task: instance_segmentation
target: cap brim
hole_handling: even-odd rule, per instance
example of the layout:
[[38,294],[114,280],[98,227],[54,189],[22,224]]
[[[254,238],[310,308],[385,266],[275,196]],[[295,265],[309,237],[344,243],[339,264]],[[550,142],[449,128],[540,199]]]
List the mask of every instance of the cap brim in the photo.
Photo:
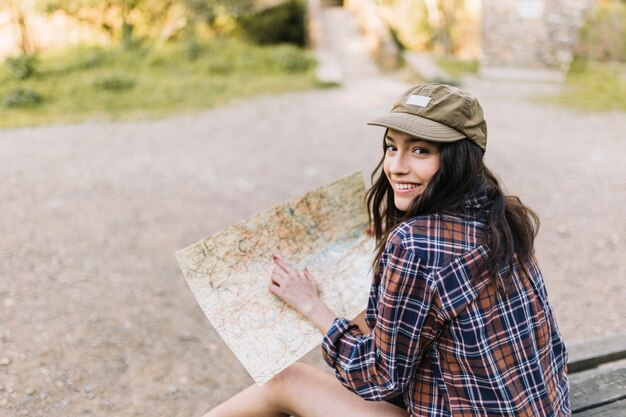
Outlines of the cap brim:
[[454,129],[435,121],[411,114],[398,112],[399,113],[391,113],[374,119],[367,123],[369,125],[379,126],[399,131],[421,139],[439,142],[453,142],[465,138],[465,135]]

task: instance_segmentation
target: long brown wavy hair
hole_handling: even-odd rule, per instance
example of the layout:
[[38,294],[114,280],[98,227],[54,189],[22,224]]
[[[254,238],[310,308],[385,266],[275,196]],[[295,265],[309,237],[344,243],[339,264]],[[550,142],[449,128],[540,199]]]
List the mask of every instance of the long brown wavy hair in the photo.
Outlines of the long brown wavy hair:
[[[413,217],[444,211],[449,212],[460,211],[468,197],[479,188],[483,188],[488,198],[487,235],[487,243],[490,251],[489,264],[491,275],[506,277],[515,264],[519,265],[523,274],[528,273],[523,265],[534,256],[534,241],[539,228],[539,218],[531,209],[524,205],[518,197],[505,195],[496,176],[485,165],[483,159],[483,151],[467,138],[459,141],[448,143],[437,143],[440,153],[441,165],[423,192],[412,203],[406,212],[397,209],[394,203],[393,190],[383,170],[384,156],[387,147],[383,141],[383,157],[371,175],[372,185],[366,196],[370,220],[376,240],[376,249],[375,266],[385,248],[388,235],[400,223]],[[507,282],[498,282],[500,288],[508,288]]]

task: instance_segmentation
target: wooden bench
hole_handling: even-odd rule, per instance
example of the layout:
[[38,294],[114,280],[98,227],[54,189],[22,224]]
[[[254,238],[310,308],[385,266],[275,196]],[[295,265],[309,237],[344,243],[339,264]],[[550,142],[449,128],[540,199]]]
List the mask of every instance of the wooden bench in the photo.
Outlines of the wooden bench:
[[597,339],[587,342],[574,345],[568,347],[569,355],[568,369],[571,388],[571,404],[573,415],[577,417],[626,417],[626,333],[615,336]]

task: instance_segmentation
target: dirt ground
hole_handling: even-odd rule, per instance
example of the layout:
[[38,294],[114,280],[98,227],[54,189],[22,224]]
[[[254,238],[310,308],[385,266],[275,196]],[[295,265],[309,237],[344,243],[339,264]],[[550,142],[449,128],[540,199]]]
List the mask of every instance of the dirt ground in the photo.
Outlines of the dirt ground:
[[[407,85],[391,78],[373,75],[353,80],[341,88],[261,97],[191,115],[121,123],[99,121],[15,130],[0,130],[0,396],[0,417],[35,416],[197,416],[253,381],[217,335],[195,301],[177,265],[174,252],[233,223],[317,187],[362,169],[367,178],[381,154],[382,129],[364,125],[372,117],[386,111]],[[625,234],[625,193],[626,118],[623,113],[589,114],[540,104],[535,98],[559,88],[553,85],[467,80],[465,88],[475,93],[483,104],[489,126],[487,161],[509,189],[537,211],[543,221],[536,249],[559,325],[567,343],[626,331]],[[313,352],[306,361],[322,366],[319,352]]]

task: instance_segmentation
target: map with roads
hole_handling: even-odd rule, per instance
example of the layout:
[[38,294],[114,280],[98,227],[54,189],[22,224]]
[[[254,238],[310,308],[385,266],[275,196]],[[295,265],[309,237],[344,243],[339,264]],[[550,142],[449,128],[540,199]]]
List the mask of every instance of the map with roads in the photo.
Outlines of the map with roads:
[[241,221],[228,228],[177,252],[177,260],[194,295],[202,309],[219,334],[257,383],[265,382],[320,344],[323,336],[314,325],[269,291],[270,275],[274,265],[271,255],[278,255],[300,270],[307,267],[317,280],[321,299],[340,316],[352,319],[365,309],[371,280],[371,264],[373,253],[373,239],[366,233],[368,218],[364,198],[366,189],[360,172],[326,186],[321,187],[289,202],[272,208],[249,219]]

